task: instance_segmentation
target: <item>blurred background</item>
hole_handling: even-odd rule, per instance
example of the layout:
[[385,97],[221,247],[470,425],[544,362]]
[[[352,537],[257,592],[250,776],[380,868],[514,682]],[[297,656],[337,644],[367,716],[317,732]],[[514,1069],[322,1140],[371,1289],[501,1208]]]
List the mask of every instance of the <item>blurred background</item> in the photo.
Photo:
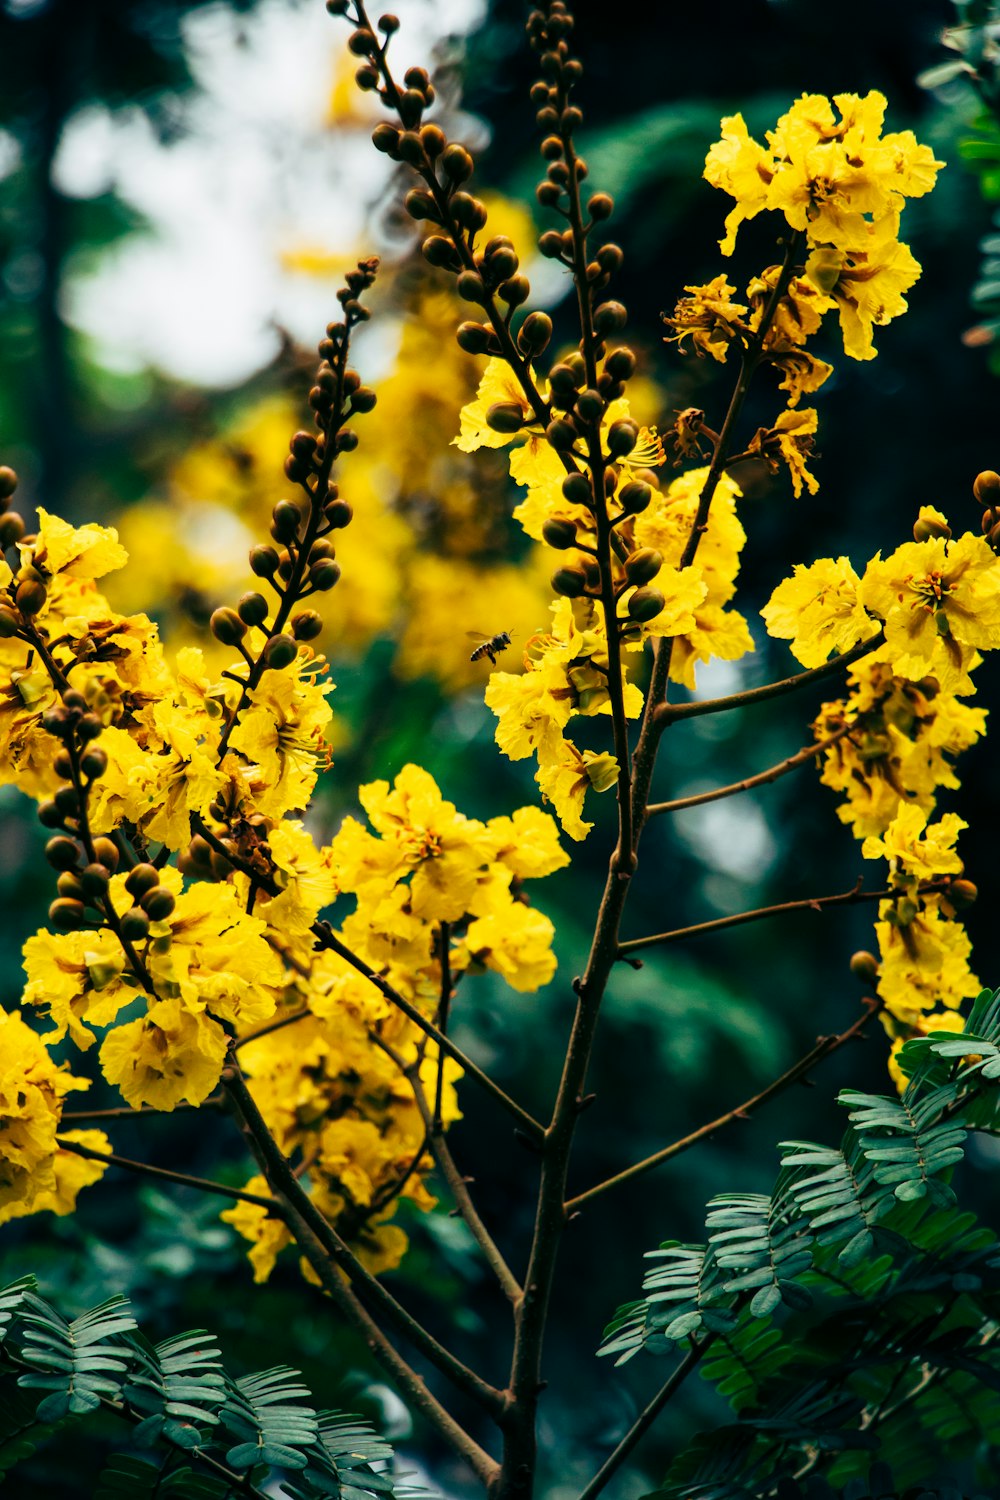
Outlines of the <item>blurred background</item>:
[[[356,361],[381,398],[340,478],[357,516],[340,553],[345,578],[324,604],[336,695],[335,756],[316,813],[323,839],[356,804],[357,785],[419,760],[465,813],[485,818],[537,799],[531,765],[501,759],[464,632],[509,630],[522,640],[546,622],[549,569],[515,525],[504,453],[465,456],[449,445],[478,374],[450,337],[461,308],[423,262],[400,208],[401,180],[368,141],[376,110],[355,88],[345,29],[316,1],[5,0],[0,22],[0,459],[18,469],[26,497],[73,519],[117,524],[135,565],[111,596],[120,608],[148,610],[173,645],[200,638],[212,609],[248,587],[245,557],[282,492],[287,435],[305,421],[310,369],[345,269],[375,250],[385,259]],[[881,331],[873,363],[844,360],[819,394],[818,496],[794,502],[785,476],[747,481],[742,607],[759,641],[754,657],[700,672],[699,692],[729,692],[794,670],[789,652],[766,638],[755,613],[794,562],[847,552],[857,566],[908,537],[919,504],[941,507],[959,531],[978,526],[972,478],[1000,461],[990,267],[980,251],[1000,188],[1000,153],[973,89],[949,72],[941,35],[958,17],[947,0],[884,0],[857,21],[810,0],[732,0],[706,7],[577,2],[585,150],[593,186],[615,194],[630,339],[642,359],[634,412],[662,425],[691,404],[721,418],[733,374],[666,349],[658,322],[686,285],[715,276],[726,200],[699,175],[721,115],[739,109],[759,136],[800,92],[884,91],[892,129],[913,128],[949,165],[933,195],[909,206],[902,231],[924,269],[906,316]],[[767,922],[649,954],[642,970],[621,969],[609,994],[577,1156],[577,1191],[645,1155],[754,1093],[826,1032],[855,1019],[862,991],[846,966],[854,949],[874,946],[869,907]],[[461,1472],[303,1287],[290,1258],[261,1290],[213,1204],[109,1174],[70,1220],[25,1219],[0,1232],[0,1275],[34,1271],[65,1313],[124,1290],[152,1335],[204,1325],[218,1329],[230,1368],[296,1365],[324,1402],[368,1412],[397,1443],[404,1464],[445,1495],[470,1493]],[[605,1322],[640,1286],[643,1252],[666,1238],[701,1239],[703,1203],[717,1191],[769,1189],[777,1140],[840,1137],[839,1084],[884,1091],[887,1045],[878,1027],[758,1116],[586,1211],[566,1240],[548,1346],[544,1428],[546,1500],[575,1495],[664,1376],[650,1361],[616,1374],[593,1358]],[[853,885],[859,849],[810,768],[751,794],[656,822],[645,839],[628,936]],[[531,253],[537,161],[523,5],[512,0],[400,0],[399,66],[434,59],[446,129],[477,152],[493,231],[511,234],[564,343],[573,339],[564,275]],[[558,924],[560,975],[538,996],[519,996],[485,977],[457,1007],[457,1038],[535,1113],[547,1110],[612,836],[611,798],[596,804],[598,828],[535,898]],[[392,1281],[437,1329],[445,1301],[458,1323],[457,1349],[504,1378],[507,1315],[455,1219],[410,1214],[411,1254]],[[676,727],[664,749],[655,796],[674,797],[751,774],[805,745],[820,693]],[[466,1088],[453,1145],[503,1246],[521,1263],[537,1169],[490,1106]],[[42,920],[52,892],[32,806],[3,788],[1,1000],[18,1004],[21,943]],[[992,908],[1000,895],[994,851],[999,789],[988,744],[964,759],[961,791],[943,802],[969,821],[962,853],[982,895],[968,920],[982,982],[1000,984]],[[118,1151],[240,1181],[241,1149],[183,1117],[116,1129]],[[718,1415],[710,1392],[695,1378],[617,1484],[617,1496],[639,1495],[658,1481],[677,1442]],[[78,1494],[76,1475],[98,1465],[105,1434],[89,1425],[17,1473],[39,1493]],[[730,276],[741,285],[774,255],[764,225],[744,229]],[[981,1144],[970,1155],[964,1189],[982,1203],[996,1194],[997,1156]],[[776,408],[763,387],[744,419],[748,437]],[[978,675],[980,702],[997,700],[1000,670],[988,660]]]

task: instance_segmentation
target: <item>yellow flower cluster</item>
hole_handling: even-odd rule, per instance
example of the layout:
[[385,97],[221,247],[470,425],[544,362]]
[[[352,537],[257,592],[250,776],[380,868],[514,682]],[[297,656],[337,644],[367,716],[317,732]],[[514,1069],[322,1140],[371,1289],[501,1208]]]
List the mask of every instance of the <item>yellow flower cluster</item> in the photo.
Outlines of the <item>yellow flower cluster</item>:
[[805,275],[823,297],[818,312],[837,306],[846,352],[857,360],[873,358],[872,330],[906,310],[904,294],[919,277],[920,268],[906,245],[898,241],[900,215],[906,200],[930,192],[941,164],[909,131],[882,134],[886,98],[873,90],[866,95],[802,95],[766,135],[766,147],[751,137],[741,114],[722,120],[722,138],[708,152],[704,177],[735,199],[720,246],[724,255],[732,254],[739,225],[767,209],[780,212],[789,226],[805,235],[808,254]]
[[952,760],[985,732],[985,712],[960,701],[975,690],[970,675],[981,660],[979,651],[1000,645],[1000,562],[984,539],[967,533],[953,540],[945,517],[933,507],[922,507],[914,533],[923,539],[905,543],[884,560],[877,554],[860,578],[845,556],[800,567],[776,589],[762,612],[770,634],[787,640],[801,664],[812,668],[868,639],[882,637],[871,653],[850,668],[846,697],[825,704],[813,727],[817,742],[824,744],[821,779],[845,798],[838,815],[862,842],[864,857],[888,860],[892,896],[881,903],[876,930],[881,958],[877,986],[896,1042],[940,1022],[940,1007],[949,1012],[979,992],[979,982],[969,967],[970,942],[956,915],[964,897],[961,861],[953,846],[963,823],[952,813],[932,824],[938,788],[958,787]]

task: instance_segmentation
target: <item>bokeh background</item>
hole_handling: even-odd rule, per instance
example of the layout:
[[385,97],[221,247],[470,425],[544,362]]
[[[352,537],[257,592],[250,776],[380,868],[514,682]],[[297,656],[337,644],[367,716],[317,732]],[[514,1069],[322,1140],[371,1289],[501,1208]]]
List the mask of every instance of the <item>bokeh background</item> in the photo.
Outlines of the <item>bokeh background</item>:
[[[466,814],[487,818],[536,798],[529,765],[500,758],[464,631],[513,629],[522,639],[545,623],[547,572],[513,522],[504,462],[448,447],[477,371],[449,337],[459,308],[423,263],[399,210],[400,180],[368,143],[374,112],[354,90],[345,32],[317,0],[167,3],[156,0],[5,0],[0,22],[0,458],[20,470],[25,496],[74,519],[118,524],[138,566],[116,601],[155,614],[170,641],[186,641],[246,585],[245,553],[281,492],[286,437],[303,422],[309,370],[345,268],[375,250],[385,258],[372,323],[357,341],[358,366],[381,399],[341,477],[358,517],[343,551],[344,581],[328,599],[327,649],[338,686],[335,761],[317,805],[323,837],[356,805],[356,786],[418,759]],[[959,77],[926,88],[916,80],[946,59],[941,33],[957,19],[947,0],[885,0],[854,16],[810,0],[735,0],[704,7],[578,2],[577,40],[585,62],[583,146],[594,187],[613,191],[626,265],[620,288],[641,362],[637,414],[664,425],[690,404],[721,413],[731,374],[665,350],[658,322],[686,284],[716,275],[724,200],[699,177],[721,115],[739,109],[758,135],[801,91],[885,91],[894,128],[912,127],[949,164],[935,193],[909,207],[904,234],[924,268],[906,316],[882,331],[873,363],[844,360],[820,393],[819,495],[794,502],[785,477],[746,476],[743,609],[751,618],[793,562],[845,552],[858,564],[907,537],[919,504],[938,505],[959,531],[978,524],[971,479],[1000,460],[991,330],[971,301],[991,220],[989,154],[962,160],[980,105]],[[846,966],[854,949],[873,945],[868,907],[762,923],[647,955],[645,967],[616,974],[600,1036],[575,1173],[581,1189],[738,1103],[829,1031],[854,1020],[862,991]],[[285,1264],[261,1290],[213,1204],[109,1174],[71,1220],[25,1219],[0,1231],[0,1276],[33,1270],[66,1313],[125,1290],[153,1335],[204,1325],[218,1329],[231,1368],[294,1364],[325,1402],[371,1413],[424,1482],[449,1495],[469,1493],[463,1475]],[[876,1027],[868,1041],[822,1065],[815,1082],[586,1212],[568,1235],[553,1312],[543,1430],[546,1500],[575,1494],[664,1375],[650,1361],[616,1374],[593,1357],[605,1321],[640,1286],[643,1252],[665,1238],[701,1238],[702,1206],[715,1191],[768,1189],[778,1139],[840,1136],[839,1083],[884,1090],[887,1045]],[[859,850],[810,769],[758,792],[656,823],[645,840],[629,935],[853,885]],[[435,61],[448,130],[477,150],[495,231],[514,236],[559,338],[572,339],[563,275],[530,253],[538,159],[527,92],[534,77],[520,0],[398,0],[400,63]],[[591,838],[536,897],[558,924],[560,972],[546,992],[525,998],[483,979],[457,1007],[457,1038],[537,1113],[549,1102],[609,847],[614,808],[606,798]],[[458,1349],[503,1377],[506,1308],[482,1276],[460,1224],[444,1214],[409,1218],[413,1250],[393,1282],[434,1327],[453,1315]],[[820,693],[676,727],[665,747],[655,795],[675,796],[747,775],[799,749]],[[454,1147],[501,1242],[518,1263],[526,1242],[536,1166],[491,1107],[466,1088]],[[51,892],[32,807],[3,788],[1,1000],[17,1005],[20,945],[42,919]],[[966,756],[962,790],[945,803],[969,821],[962,852],[982,895],[968,917],[981,979],[1000,984],[996,935],[998,782],[988,741]],[[180,1115],[161,1126],[123,1124],[114,1137],[121,1153],[240,1179],[240,1145]],[[650,1489],[679,1441],[717,1414],[710,1391],[695,1378],[616,1487],[622,1498]],[[73,1494],[111,1436],[90,1425],[17,1472],[24,1493]],[[700,690],[714,695],[788,673],[795,663],[756,623],[757,655],[701,674]],[[982,1204],[996,1196],[997,1155],[979,1144],[965,1166],[965,1191]],[[742,282],[772,257],[766,229],[743,230],[733,278]],[[988,661],[978,675],[981,702],[997,701],[1000,671]],[[745,417],[748,434],[775,409],[765,390]]]

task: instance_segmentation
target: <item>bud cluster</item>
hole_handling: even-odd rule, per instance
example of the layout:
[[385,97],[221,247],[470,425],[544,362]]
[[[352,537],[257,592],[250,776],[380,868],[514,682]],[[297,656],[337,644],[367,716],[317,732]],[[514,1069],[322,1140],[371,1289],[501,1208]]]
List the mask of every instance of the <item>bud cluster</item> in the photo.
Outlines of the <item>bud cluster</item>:
[[[22,634],[26,627],[30,629],[32,620],[44,609],[47,598],[47,576],[32,560],[22,561],[6,591],[6,602],[0,604],[0,639],[8,639]],[[4,551],[27,539],[23,517],[9,507],[18,484],[18,476],[12,468],[0,465],[0,551]]]
[[982,529],[993,552],[1000,554],[1000,474],[991,470],[985,470],[978,474],[973,485],[974,496],[983,508]]
[[[322,629],[322,619],[315,610],[292,611],[295,605],[311,595],[331,590],[342,574],[330,534],[349,525],[354,513],[329,475],[335,457],[358,446],[356,433],[345,425],[352,416],[369,413],[376,404],[376,393],[362,384],[359,373],[347,364],[351,329],[369,315],[358,298],[373,284],[379,262],[370,258],[345,277],[345,285],[337,294],[345,317],[329,325],[319,348],[320,362],[309,398],[319,436],[300,430],[292,436],[284,469],[287,479],[301,486],[302,497],[280,499],[273,508],[270,531],[273,544],[254,545],[248,557],[253,574],[268,583],[279,599],[273,620],[271,602],[257,590],[244,593],[234,607],[222,606],[211,613],[210,628],[221,644],[238,648],[255,673],[287,667],[296,659],[300,643],[316,640]],[[256,664],[243,643],[249,628],[263,629],[268,636]]]

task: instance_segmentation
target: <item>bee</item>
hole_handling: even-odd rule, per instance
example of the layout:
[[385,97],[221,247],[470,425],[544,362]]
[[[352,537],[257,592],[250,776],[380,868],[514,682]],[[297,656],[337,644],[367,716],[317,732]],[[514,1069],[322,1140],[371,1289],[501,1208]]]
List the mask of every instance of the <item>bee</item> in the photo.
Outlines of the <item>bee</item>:
[[467,632],[468,638],[480,642],[470,656],[470,662],[475,662],[484,656],[488,656],[491,662],[495,667],[497,654],[505,650],[511,643],[511,633],[504,631],[489,637],[481,632]]

